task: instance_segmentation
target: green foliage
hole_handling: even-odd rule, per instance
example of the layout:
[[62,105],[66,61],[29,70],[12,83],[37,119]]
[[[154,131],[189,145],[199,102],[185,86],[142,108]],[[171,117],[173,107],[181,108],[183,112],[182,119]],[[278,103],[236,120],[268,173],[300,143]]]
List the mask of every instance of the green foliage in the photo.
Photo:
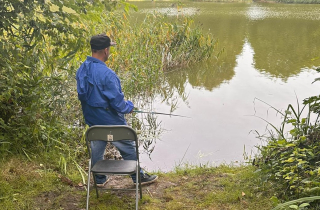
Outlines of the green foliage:
[[[320,114],[320,95],[318,96],[312,96],[308,98],[304,99],[304,104],[310,104],[310,108],[312,112],[319,114]],[[320,81],[320,78],[317,78],[313,81],[315,82]],[[320,67],[319,67],[315,70],[318,72],[320,72]]]
[[[11,153],[23,153],[28,156],[43,151],[47,151],[64,146],[76,147],[77,143],[74,139],[80,139],[80,132],[76,128],[81,124],[82,120],[74,84],[75,71],[79,66],[85,55],[89,53],[88,42],[91,32],[95,34],[95,24],[100,24],[109,11],[115,9],[117,3],[103,0],[98,0],[91,3],[85,0],[61,2],[57,0],[47,1],[23,1],[17,0],[9,1],[1,1],[0,14],[1,23],[0,34],[0,91],[0,153],[6,154]],[[129,4],[123,3],[124,9],[128,10]]]
[[295,200],[294,200],[277,205],[273,210],[290,209],[300,209],[298,210],[308,209],[309,205],[310,206],[309,202],[312,202],[320,199],[320,196],[313,196],[311,197],[307,197]]
[[[287,109],[283,113],[278,110],[276,111],[283,115],[283,122],[278,130],[273,124],[272,126],[276,132],[276,135],[270,131],[270,135],[261,138],[267,138],[267,144],[258,147],[261,155],[254,160],[254,165],[256,165],[262,173],[265,179],[274,182],[279,192],[277,196],[282,199],[297,198],[308,196],[320,195],[320,181],[319,177],[320,171],[320,136],[319,113],[315,112],[314,105],[319,103],[319,97],[311,97],[311,98],[304,100],[304,105],[300,111],[300,108],[294,109],[292,105],[289,105]],[[293,205],[289,208],[298,209],[303,209],[307,206],[297,206]],[[312,123],[311,118],[316,118]]]
[[0,128],[1,134],[0,138],[1,148],[0,152],[10,152],[14,153],[21,152],[28,154],[28,150],[43,149],[49,149],[54,145],[54,141],[58,141],[68,139],[69,129],[64,127],[63,120],[67,111],[65,96],[74,97],[69,87],[70,79],[69,73],[76,63],[69,62],[74,58],[77,51],[83,48],[88,34],[83,28],[78,20],[83,14],[87,1],[70,1],[64,5],[58,1],[2,1],[0,16],[2,24],[0,31],[0,55],[0,90]]

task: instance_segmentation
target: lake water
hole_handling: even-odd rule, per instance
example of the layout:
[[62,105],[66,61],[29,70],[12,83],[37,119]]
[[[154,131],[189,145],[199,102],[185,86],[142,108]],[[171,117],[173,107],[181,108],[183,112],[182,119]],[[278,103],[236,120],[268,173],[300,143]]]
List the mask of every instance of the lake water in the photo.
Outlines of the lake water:
[[[267,120],[277,126],[281,124],[281,117],[267,105],[263,101],[281,110],[285,110],[290,103],[297,107],[297,97],[301,103],[304,98],[320,94],[320,82],[312,83],[315,78],[320,76],[314,69],[320,65],[320,5],[250,4],[236,3],[187,2],[179,7],[172,2],[133,2],[140,10],[134,17],[140,19],[148,13],[157,12],[166,13],[173,18],[190,15],[194,15],[195,23],[201,25],[204,31],[210,33],[219,40],[219,49],[223,48],[224,52],[218,61],[213,60],[181,69],[166,74],[166,84],[173,93],[173,99],[177,104],[174,114],[186,115],[192,118],[169,117],[158,114],[158,121],[161,121],[161,126],[165,130],[157,141],[150,160],[147,155],[142,155],[141,160],[143,166],[150,171],[168,171],[181,164],[204,164],[217,165],[223,163],[232,164],[244,161],[244,153],[251,155],[256,153],[255,146],[262,143],[253,131],[257,131],[261,134],[266,133],[267,123],[260,118]],[[170,113],[171,106],[162,102],[160,98],[154,101],[154,111]]]

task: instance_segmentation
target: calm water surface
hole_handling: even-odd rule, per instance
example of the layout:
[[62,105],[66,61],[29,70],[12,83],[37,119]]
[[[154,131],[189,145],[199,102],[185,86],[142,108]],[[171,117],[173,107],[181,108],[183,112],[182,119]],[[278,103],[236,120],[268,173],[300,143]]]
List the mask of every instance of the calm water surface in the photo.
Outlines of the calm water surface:
[[[201,25],[205,32],[209,32],[219,40],[219,49],[225,49],[218,61],[214,60],[174,71],[166,74],[165,86],[173,93],[172,101],[178,105],[173,113],[192,117],[191,119],[175,117],[157,116],[164,130],[157,143],[150,160],[147,155],[142,155],[142,165],[151,171],[155,170],[168,171],[180,164],[210,164],[214,165],[225,163],[244,162],[244,153],[251,155],[256,152],[255,146],[262,143],[253,131],[257,131],[261,134],[266,133],[266,123],[258,117],[265,119],[276,125],[280,125],[281,119],[271,108],[260,100],[284,111],[289,103],[297,105],[297,96],[300,101],[306,97],[319,94],[320,90],[320,82],[311,84],[315,77],[320,77],[314,69],[320,65],[320,33],[320,5],[249,4],[194,3],[186,3],[179,9],[171,2],[134,2],[140,10],[133,18],[141,19],[145,14],[155,12],[166,13],[173,18],[190,15],[194,15],[195,23]],[[159,98],[154,101],[154,111],[163,112],[170,112],[171,106],[165,103]]]

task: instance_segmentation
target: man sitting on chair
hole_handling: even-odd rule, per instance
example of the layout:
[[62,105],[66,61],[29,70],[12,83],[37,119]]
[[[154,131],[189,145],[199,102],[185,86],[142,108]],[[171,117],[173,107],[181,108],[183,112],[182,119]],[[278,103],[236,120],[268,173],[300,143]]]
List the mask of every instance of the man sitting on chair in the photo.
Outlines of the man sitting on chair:
[[[90,126],[97,125],[127,125],[124,115],[133,111],[134,106],[132,102],[124,100],[124,95],[122,91],[120,81],[116,73],[109,68],[105,63],[108,59],[110,52],[110,47],[115,45],[116,43],[112,42],[108,36],[104,34],[92,36],[90,42],[92,52],[92,56],[88,56],[77,71],[76,76],[78,97],[81,102],[85,122]],[[136,160],[137,158],[135,151],[135,143],[131,141],[117,141],[112,144],[118,149],[124,160]],[[103,141],[91,141],[92,155],[92,166],[98,161],[103,159],[107,142]],[[158,177],[155,175],[151,175],[144,173],[142,169],[140,169],[141,177],[141,184],[153,183]],[[104,175],[96,175],[97,187],[103,187],[107,182],[109,178]],[[131,176],[135,184],[136,181],[136,174]]]

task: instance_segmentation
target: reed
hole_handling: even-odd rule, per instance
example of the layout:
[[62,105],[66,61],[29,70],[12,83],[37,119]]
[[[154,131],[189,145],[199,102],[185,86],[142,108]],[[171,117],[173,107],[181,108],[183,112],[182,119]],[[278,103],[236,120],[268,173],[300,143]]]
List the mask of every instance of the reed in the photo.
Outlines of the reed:
[[120,18],[112,18],[106,17],[109,24],[105,31],[114,38],[118,45],[114,50],[108,65],[119,74],[123,82],[124,90],[129,98],[133,98],[140,97],[141,94],[150,94],[156,88],[164,72],[177,67],[186,66],[190,64],[205,60],[212,56],[214,52],[216,41],[210,36],[204,35],[200,29],[193,25],[192,19],[185,17],[175,19],[171,19],[164,15],[156,14],[147,15],[143,21],[139,24],[131,26],[130,22],[126,19],[120,19],[126,14],[118,14],[114,13],[112,16]]

